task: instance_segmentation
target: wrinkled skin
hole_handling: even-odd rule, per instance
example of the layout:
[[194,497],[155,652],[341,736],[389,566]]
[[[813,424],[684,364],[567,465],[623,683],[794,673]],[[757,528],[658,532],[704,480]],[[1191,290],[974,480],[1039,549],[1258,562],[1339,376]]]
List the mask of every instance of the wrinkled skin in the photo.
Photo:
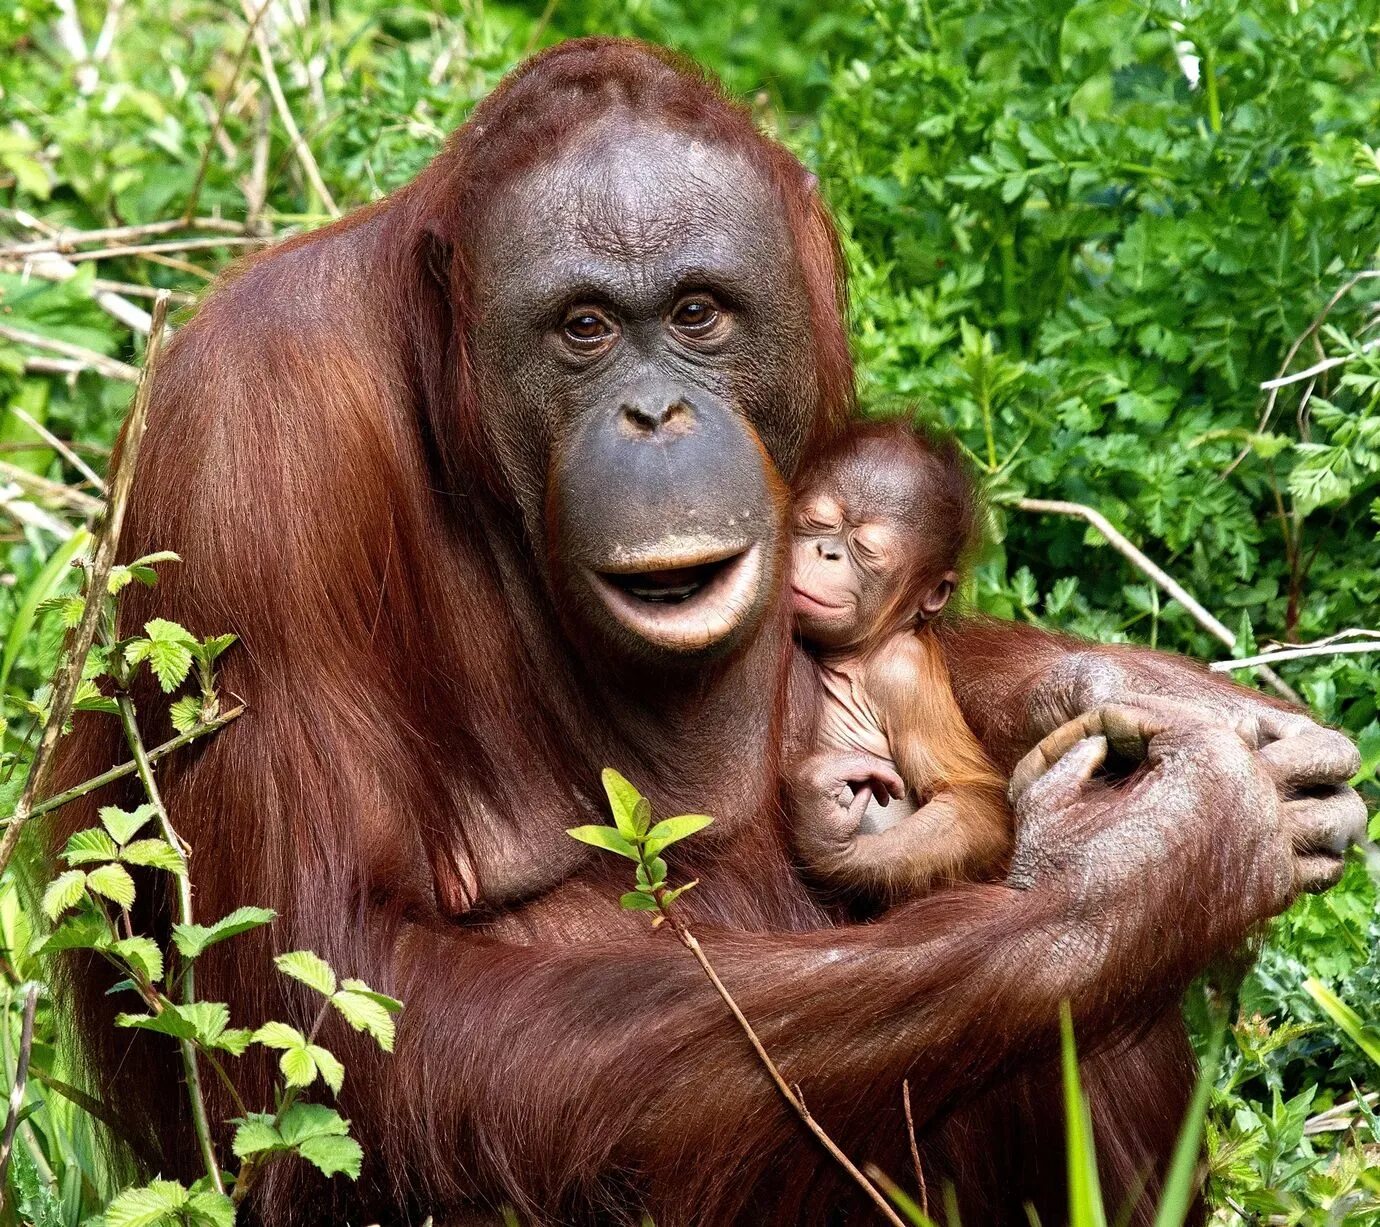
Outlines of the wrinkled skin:
[[721,147],[691,142],[614,110],[551,164],[516,181],[492,206],[479,225],[475,274],[482,293],[475,347],[480,384],[505,411],[492,422],[497,453],[577,634],[621,654],[666,665],[678,657],[693,661],[731,652],[753,634],[779,582],[784,497],[777,472],[794,469],[805,437],[799,407],[815,399],[801,281],[786,234],[758,173],[743,157]]

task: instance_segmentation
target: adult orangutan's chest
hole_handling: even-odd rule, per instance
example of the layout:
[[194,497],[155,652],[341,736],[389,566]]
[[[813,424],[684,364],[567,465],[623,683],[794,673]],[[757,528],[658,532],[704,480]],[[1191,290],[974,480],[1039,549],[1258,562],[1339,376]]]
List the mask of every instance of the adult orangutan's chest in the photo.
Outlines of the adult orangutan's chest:
[[847,667],[836,668],[818,665],[821,692],[816,739],[817,748],[822,750],[861,751],[890,761],[893,757],[881,717],[868,698],[857,671]]

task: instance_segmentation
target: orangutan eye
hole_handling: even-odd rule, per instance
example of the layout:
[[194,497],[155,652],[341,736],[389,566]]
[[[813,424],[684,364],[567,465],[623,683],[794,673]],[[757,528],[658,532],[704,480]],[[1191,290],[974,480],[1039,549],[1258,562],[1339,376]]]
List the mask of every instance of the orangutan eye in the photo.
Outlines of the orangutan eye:
[[615,334],[614,326],[602,312],[588,307],[578,307],[568,312],[562,324],[563,335],[570,344],[582,349],[596,348],[608,342]]
[[723,313],[713,299],[706,295],[694,295],[681,300],[672,312],[671,323],[676,330],[691,337],[701,338],[717,331],[724,321]]

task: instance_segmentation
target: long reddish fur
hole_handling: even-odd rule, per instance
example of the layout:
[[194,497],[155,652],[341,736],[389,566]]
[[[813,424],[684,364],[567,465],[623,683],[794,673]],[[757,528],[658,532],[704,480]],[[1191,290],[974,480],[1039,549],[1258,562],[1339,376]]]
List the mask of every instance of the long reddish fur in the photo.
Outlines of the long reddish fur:
[[[901,909],[881,925],[833,928],[790,871],[776,791],[775,740],[784,721],[789,628],[780,610],[753,676],[728,669],[704,693],[749,711],[762,693],[771,727],[750,769],[712,725],[673,745],[644,747],[594,702],[598,672],[563,640],[523,557],[521,528],[491,459],[466,358],[465,218],[517,169],[556,150],[592,112],[618,98],[647,117],[748,150],[776,188],[808,282],[822,398],[814,429],[822,440],[849,414],[852,387],[835,235],[805,173],[711,84],[660,50],[597,38],[564,44],[517,69],[414,182],[385,201],[258,257],[222,282],[172,344],[160,375],[121,552],[179,551],[156,591],[128,596],[125,626],[156,615],[242,639],[225,660],[224,689],[251,709],[235,726],[160,767],[163,794],[192,850],[198,917],[209,920],[247,902],[279,909],[275,926],[212,948],[197,965],[200,993],[231,1002],[234,1023],[311,1022],[316,1000],[271,970],[272,952],[305,947],[406,1002],[396,1054],[386,1059],[337,1022],[321,1034],[349,1067],[342,1103],[369,1155],[360,1185],[320,1181],[301,1164],[281,1163],[251,1203],[260,1222],[458,1221],[508,1200],[541,1223],[634,1223],[645,1205],[660,1225],[835,1222],[853,1196],[783,1106],[686,952],[613,905],[623,870],[594,860],[503,932],[448,921],[435,900],[436,875],[468,846],[596,803],[599,766],[634,761],[661,809],[718,804],[723,834],[687,852],[677,867],[706,878],[685,909],[723,975],[815,1112],[851,1152],[907,1179],[899,1083],[911,1072],[930,1189],[956,1180],[967,1223],[1021,1223],[1026,1196],[1056,1215],[1063,1179],[1047,1055],[1055,1051],[1057,988],[1026,974],[1030,936],[1058,936],[1059,904],[992,886],[949,891]],[[1169,962],[1145,916],[1186,918],[1231,899],[1231,866],[1208,861],[1191,880],[1147,884],[1100,989],[1076,1003],[1110,1191],[1155,1181],[1193,1073],[1173,997],[1193,968]],[[164,1155],[164,1173],[196,1174],[168,1042],[112,1028],[107,972],[86,963],[69,984],[98,1093]],[[66,749],[61,784],[87,777],[124,756],[110,721],[83,715]],[[1017,633],[991,651],[1002,676],[1037,670],[1055,648]],[[94,822],[95,805],[137,800],[115,787],[62,813],[54,839]],[[272,1066],[255,1052],[235,1070],[251,1106],[265,1105]],[[166,933],[168,902],[145,880],[139,922]],[[1024,735],[1015,726],[987,731],[1000,756]],[[234,1114],[212,1076],[207,1078],[214,1120]],[[136,696],[151,729],[162,707],[148,688]],[[1015,712],[1024,692],[1008,681],[1001,704]],[[1141,1022],[1127,1023],[1130,984]]]

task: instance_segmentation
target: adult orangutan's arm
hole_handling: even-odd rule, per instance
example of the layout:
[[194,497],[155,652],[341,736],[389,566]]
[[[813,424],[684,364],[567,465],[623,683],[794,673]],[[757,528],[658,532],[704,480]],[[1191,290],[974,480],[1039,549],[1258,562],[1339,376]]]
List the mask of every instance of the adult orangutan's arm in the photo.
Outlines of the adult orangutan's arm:
[[[1241,738],[1224,729],[1146,727],[1147,768],[1129,787],[1114,791],[1088,781],[1106,749],[1102,737],[1081,740],[1049,768],[1025,773],[1018,797],[1017,884],[948,891],[898,909],[876,924],[807,934],[700,932],[709,956],[789,1078],[799,1082],[812,1112],[846,1144],[866,1139],[879,1103],[892,1103],[901,1077],[909,1077],[921,1124],[957,1092],[972,1094],[1000,1071],[1016,1071],[1050,1054],[1061,1000],[1070,1000],[1085,1044],[1156,1015],[1196,972],[1288,902],[1296,876],[1288,829],[1271,782]],[[803,1157],[815,1171],[823,1161],[782,1103],[700,970],[665,930],[565,946],[515,946],[445,927],[419,925],[402,935],[393,986],[407,1001],[392,1078],[364,1080],[364,1092],[382,1091],[427,1122],[427,1153],[394,1154],[387,1169],[445,1174],[437,1202],[466,1196],[525,1199],[559,1221],[624,1181],[660,1221],[731,1223],[741,1199]],[[356,1099],[348,1107],[357,1121],[386,1120],[389,1114]],[[608,928],[591,914],[589,933]]]
[[1128,704],[1153,713],[1167,727],[1207,723],[1236,730],[1255,750],[1281,790],[1280,800],[1289,807],[1301,857],[1300,886],[1307,890],[1321,890],[1338,880],[1346,847],[1365,835],[1365,806],[1348,781],[1359,767],[1359,756],[1348,739],[1289,705],[1229,681],[1186,658],[1135,647],[1093,645],[1022,625],[974,618],[946,624],[940,634],[957,697],[965,717],[1001,767],[1009,770],[1037,741],[1064,723],[1089,714],[1106,704]]

